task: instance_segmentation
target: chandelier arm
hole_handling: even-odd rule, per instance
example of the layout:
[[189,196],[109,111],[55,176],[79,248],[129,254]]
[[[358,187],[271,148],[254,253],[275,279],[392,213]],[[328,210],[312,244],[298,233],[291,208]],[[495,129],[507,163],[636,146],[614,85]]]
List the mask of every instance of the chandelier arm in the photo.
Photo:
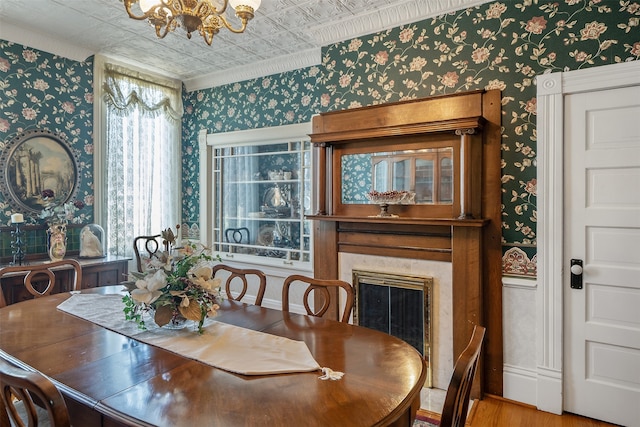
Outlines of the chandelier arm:
[[248,21],[249,20],[245,18],[241,18],[241,22],[242,24],[240,28],[233,28],[232,26],[227,20],[224,16],[220,16],[219,18],[226,28],[233,33],[240,33],[244,32],[247,26]]
[[234,28],[224,15],[229,5],[229,0],[223,0],[220,10],[209,0],[196,0],[196,7],[192,9],[184,4],[185,0],[160,0],[146,11],[142,11],[142,15],[136,15],[130,7],[141,0],[123,0],[127,12],[130,18],[137,20],[147,20],[154,26],[157,38],[164,38],[168,33],[174,31],[179,25],[178,18],[187,31],[187,37],[191,38],[191,33],[197,28],[207,44],[211,45],[214,36],[218,33],[220,28],[224,27],[233,33],[242,33],[246,30],[248,22],[255,16],[253,7],[240,5],[235,7],[235,14],[242,24],[239,28]]

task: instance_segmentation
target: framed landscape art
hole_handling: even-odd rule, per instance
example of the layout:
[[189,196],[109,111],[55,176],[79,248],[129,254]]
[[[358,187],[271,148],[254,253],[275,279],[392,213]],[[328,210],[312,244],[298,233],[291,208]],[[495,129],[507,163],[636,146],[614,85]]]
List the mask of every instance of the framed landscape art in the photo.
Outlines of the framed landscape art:
[[46,130],[31,130],[20,133],[10,141],[0,156],[0,191],[12,211],[31,213],[39,213],[43,208],[42,191],[46,189],[53,190],[57,204],[65,203],[74,197],[79,185],[78,164],[77,159],[69,145],[63,137]]

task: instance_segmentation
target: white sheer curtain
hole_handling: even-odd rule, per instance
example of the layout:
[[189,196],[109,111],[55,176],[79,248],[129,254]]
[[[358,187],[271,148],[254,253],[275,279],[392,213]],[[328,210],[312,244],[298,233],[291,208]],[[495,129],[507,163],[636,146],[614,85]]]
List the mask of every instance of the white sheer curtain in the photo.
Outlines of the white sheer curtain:
[[132,243],[135,236],[156,234],[168,227],[174,228],[178,224],[181,200],[180,187],[181,166],[180,151],[180,119],[182,115],[181,87],[107,62],[104,69],[104,115],[105,139],[104,156],[102,221],[105,226],[108,253],[112,255],[131,256],[133,251]]

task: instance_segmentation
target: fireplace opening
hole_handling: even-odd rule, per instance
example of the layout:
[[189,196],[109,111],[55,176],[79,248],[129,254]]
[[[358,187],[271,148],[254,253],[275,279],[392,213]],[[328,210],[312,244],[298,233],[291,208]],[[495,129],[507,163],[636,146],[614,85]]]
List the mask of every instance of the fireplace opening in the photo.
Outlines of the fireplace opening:
[[433,279],[429,277],[397,275],[368,271],[353,270],[352,275],[356,298],[355,305],[354,320],[355,324],[390,334],[405,341],[416,349],[423,357],[427,366],[427,378],[425,386],[432,387],[432,372],[430,360],[431,352],[431,307]]

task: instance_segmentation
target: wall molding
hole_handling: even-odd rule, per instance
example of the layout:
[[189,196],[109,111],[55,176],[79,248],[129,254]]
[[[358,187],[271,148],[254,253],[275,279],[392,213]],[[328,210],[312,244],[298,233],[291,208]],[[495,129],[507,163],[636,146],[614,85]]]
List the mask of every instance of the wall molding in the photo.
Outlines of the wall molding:
[[502,279],[503,288],[510,288],[530,290],[535,290],[539,284],[535,278],[526,278],[510,276],[503,276]]
[[569,94],[622,87],[640,84],[640,61],[631,62],[595,67],[590,69],[540,75],[536,77],[537,91],[538,177],[538,273],[539,283],[536,294],[536,305],[537,321],[536,325],[537,393],[536,405],[539,409],[558,414],[563,412],[563,321],[564,211],[563,199],[564,173],[564,97]]

